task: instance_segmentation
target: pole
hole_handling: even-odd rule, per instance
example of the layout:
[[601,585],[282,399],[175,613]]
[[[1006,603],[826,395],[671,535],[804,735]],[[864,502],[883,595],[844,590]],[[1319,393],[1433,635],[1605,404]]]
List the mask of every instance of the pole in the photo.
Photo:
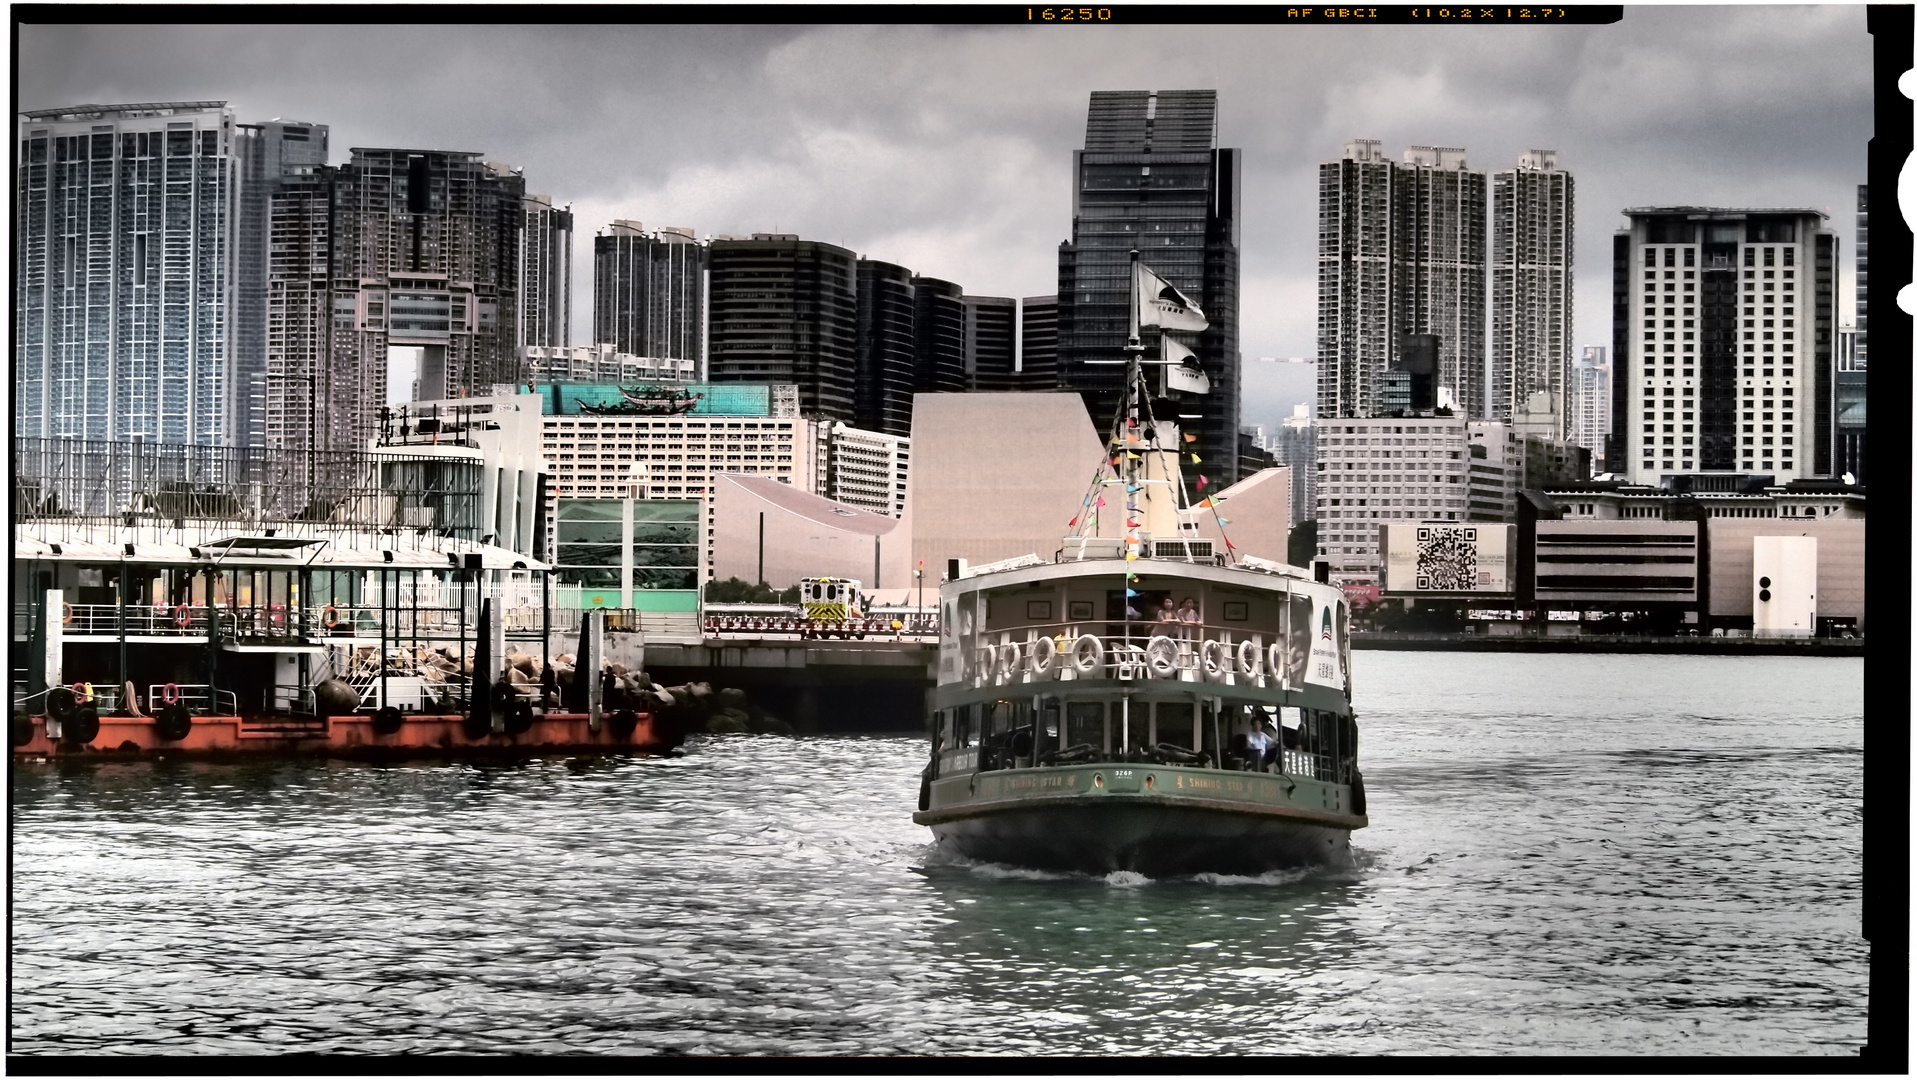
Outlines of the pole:
[[[120,563],[116,592],[118,633],[118,681],[123,689],[128,679],[126,615],[126,596],[128,568],[123,557]],[[131,702],[121,702],[123,709]]]
[[756,584],[765,585],[765,579],[763,567],[764,559],[764,513],[760,512],[758,516],[758,558]]

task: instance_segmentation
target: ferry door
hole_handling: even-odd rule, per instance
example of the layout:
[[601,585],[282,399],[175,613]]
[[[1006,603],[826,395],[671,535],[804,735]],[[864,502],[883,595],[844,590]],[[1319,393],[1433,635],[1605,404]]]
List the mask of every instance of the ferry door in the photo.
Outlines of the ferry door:
[[1107,718],[1107,704],[1099,701],[1073,701],[1067,703],[1065,714],[1066,733],[1065,738],[1067,745],[1088,744],[1103,753],[1109,753],[1111,749],[1111,734]]

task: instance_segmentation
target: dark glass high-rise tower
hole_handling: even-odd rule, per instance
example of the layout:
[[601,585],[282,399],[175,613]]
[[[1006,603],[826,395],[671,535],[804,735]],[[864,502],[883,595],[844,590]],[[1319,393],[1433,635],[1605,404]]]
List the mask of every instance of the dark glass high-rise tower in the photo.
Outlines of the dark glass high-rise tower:
[[1057,316],[1058,375],[1061,388],[1079,391],[1101,432],[1109,423],[1120,396],[1124,367],[1088,364],[1084,361],[1121,359],[1128,332],[1130,251],[1138,248],[1143,263],[1201,305],[1210,327],[1197,335],[1172,332],[1195,352],[1211,381],[1210,394],[1183,400],[1179,412],[1197,415],[1181,423],[1199,439],[1193,446],[1204,464],[1186,466],[1187,473],[1205,472],[1221,485],[1236,479],[1240,368],[1238,348],[1238,150],[1217,148],[1217,91],[1093,91],[1084,149],[1076,151],[1072,240],[1061,245]]

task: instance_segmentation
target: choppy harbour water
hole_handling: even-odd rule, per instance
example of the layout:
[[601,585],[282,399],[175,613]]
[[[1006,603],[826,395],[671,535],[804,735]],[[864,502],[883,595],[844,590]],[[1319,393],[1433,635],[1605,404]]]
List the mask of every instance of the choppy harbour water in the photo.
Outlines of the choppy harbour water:
[[139,762],[14,768],[10,1051],[14,1053],[1065,1054],[1852,1054],[1864,1038],[1867,946],[1860,936],[1862,663],[1855,659],[1358,652],[1355,677],[1372,826],[1354,835],[1355,866],[1242,879],[1054,876],[945,858],[910,820],[925,743],[915,738],[704,737],[672,759],[538,760],[514,766]]

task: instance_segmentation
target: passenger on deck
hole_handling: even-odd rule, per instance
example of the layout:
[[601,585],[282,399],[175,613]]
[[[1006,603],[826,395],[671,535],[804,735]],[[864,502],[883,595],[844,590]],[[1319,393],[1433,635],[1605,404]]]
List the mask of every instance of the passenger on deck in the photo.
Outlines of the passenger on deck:
[[1157,619],[1158,623],[1176,624],[1181,621],[1179,614],[1171,597],[1167,596],[1162,602]]

